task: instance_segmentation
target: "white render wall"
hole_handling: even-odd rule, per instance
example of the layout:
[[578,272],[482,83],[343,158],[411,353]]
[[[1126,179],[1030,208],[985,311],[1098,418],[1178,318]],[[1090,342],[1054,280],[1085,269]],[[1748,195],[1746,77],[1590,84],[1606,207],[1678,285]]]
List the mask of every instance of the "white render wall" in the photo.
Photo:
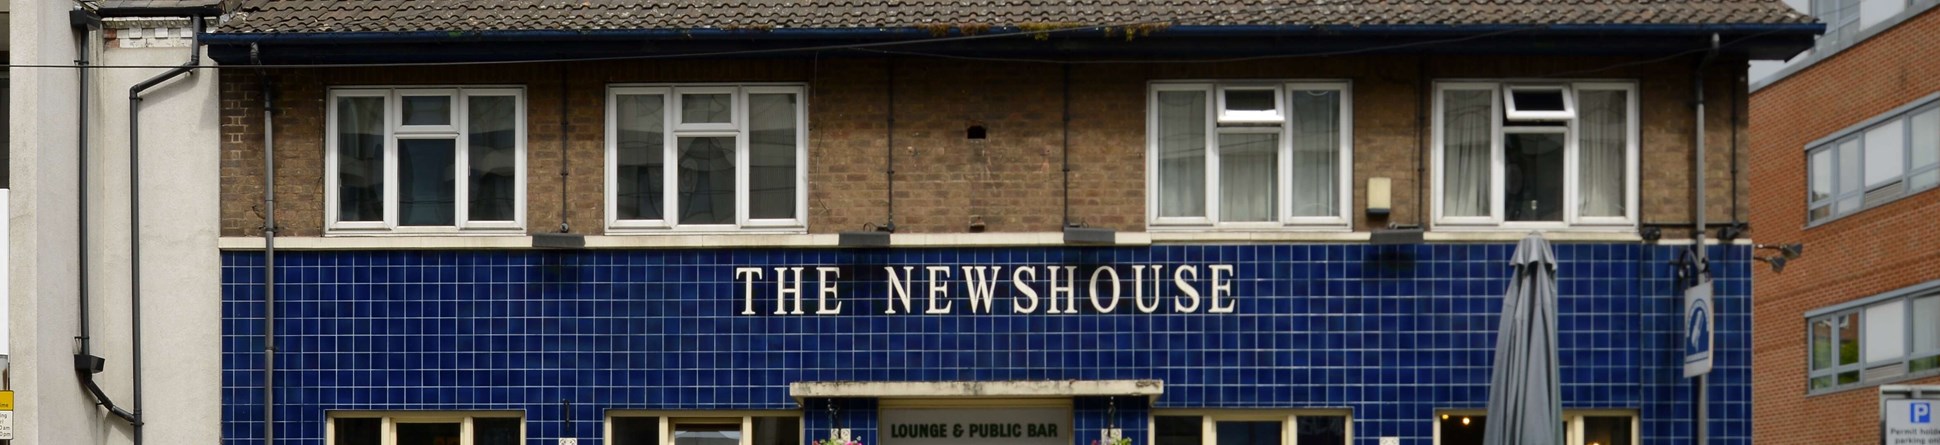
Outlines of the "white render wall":
[[[219,132],[216,70],[200,70],[150,89],[144,96],[142,119],[142,214],[143,340],[145,440],[150,444],[211,444],[220,442],[220,264],[216,247],[219,164]],[[72,69],[15,69],[11,101],[14,202],[11,209],[11,334],[16,392],[15,445],[132,443],[132,428],[95,406],[71,370],[78,325],[76,290],[76,73]],[[106,371],[94,377],[117,405],[133,410],[129,277],[128,88],[167,69],[159,68],[93,69],[89,156],[89,250],[93,353],[106,359]],[[68,1],[14,0],[12,6],[12,63],[72,64],[78,34],[67,26]],[[189,45],[148,45],[134,49],[96,39],[95,66],[139,65],[176,66],[188,60]]]

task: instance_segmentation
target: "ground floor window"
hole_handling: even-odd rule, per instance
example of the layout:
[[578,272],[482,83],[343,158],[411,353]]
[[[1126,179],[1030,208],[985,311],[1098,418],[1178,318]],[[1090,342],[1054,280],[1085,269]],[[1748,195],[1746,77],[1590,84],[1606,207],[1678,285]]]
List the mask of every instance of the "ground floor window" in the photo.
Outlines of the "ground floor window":
[[1157,411],[1153,418],[1153,445],[1346,445],[1352,438],[1349,415],[1344,411],[1235,411]]
[[477,412],[451,411],[437,412],[393,411],[389,412],[332,412],[328,419],[326,443],[333,445],[518,445],[524,442],[524,422],[520,412]]
[[[1638,445],[1638,423],[1635,413],[1620,411],[1587,411],[1565,410],[1564,418],[1558,422],[1564,433],[1564,445]],[[1446,410],[1437,415],[1435,437],[1437,445],[1480,445],[1489,422],[1484,410]]]
[[609,412],[605,436],[607,444],[618,445],[798,445],[803,443],[799,413],[791,411],[701,412],[677,412],[617,410]]

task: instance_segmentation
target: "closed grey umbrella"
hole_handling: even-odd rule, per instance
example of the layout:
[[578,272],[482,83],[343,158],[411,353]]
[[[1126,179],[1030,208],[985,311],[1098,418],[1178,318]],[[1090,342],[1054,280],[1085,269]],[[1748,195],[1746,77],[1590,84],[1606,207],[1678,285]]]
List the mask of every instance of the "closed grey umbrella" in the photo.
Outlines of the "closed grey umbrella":
[[1532,233],[1519,242],[1511,261],[1514,271],[1506,293],[1498,334],[1487,407],[1487,420],[1483,444],[1488,445],[1549,445],[1562,443],[1560,390],[1557,346],[1556,264],[1550,245],[1540,234]]

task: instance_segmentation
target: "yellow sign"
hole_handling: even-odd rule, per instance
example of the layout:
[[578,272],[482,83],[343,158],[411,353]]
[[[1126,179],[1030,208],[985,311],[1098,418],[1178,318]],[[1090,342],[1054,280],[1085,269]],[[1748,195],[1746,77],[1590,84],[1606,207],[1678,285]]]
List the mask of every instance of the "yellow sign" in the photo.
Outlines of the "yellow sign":
[[14,411],[14,392],[10,390],[0,390],[0,411]]

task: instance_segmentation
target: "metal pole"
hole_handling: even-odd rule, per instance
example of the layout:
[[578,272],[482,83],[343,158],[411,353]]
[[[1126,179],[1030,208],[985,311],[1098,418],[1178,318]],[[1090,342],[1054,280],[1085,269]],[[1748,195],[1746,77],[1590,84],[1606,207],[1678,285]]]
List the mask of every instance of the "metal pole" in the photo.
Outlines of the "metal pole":
[[[1698,272],[1695,280],[1702,283],[1704,274],[1708,272],[1707,262],[1706,229],[1707,204],[1706,195],[1706,143],[1705,86],[1706,70],[1717,53],[1719,38],[1715,32],[1711,37],[1711,48],[1699,63],[1694,73],[1695,104],[1695,151],[1693,169],[1694,219],[1694,242]],[[1697,397],[1695,435],[1696,443],[1700,445],[1708,444],[1708,372],[1697,377]],[[1715,317],[1715,309],[1711,312]]]

